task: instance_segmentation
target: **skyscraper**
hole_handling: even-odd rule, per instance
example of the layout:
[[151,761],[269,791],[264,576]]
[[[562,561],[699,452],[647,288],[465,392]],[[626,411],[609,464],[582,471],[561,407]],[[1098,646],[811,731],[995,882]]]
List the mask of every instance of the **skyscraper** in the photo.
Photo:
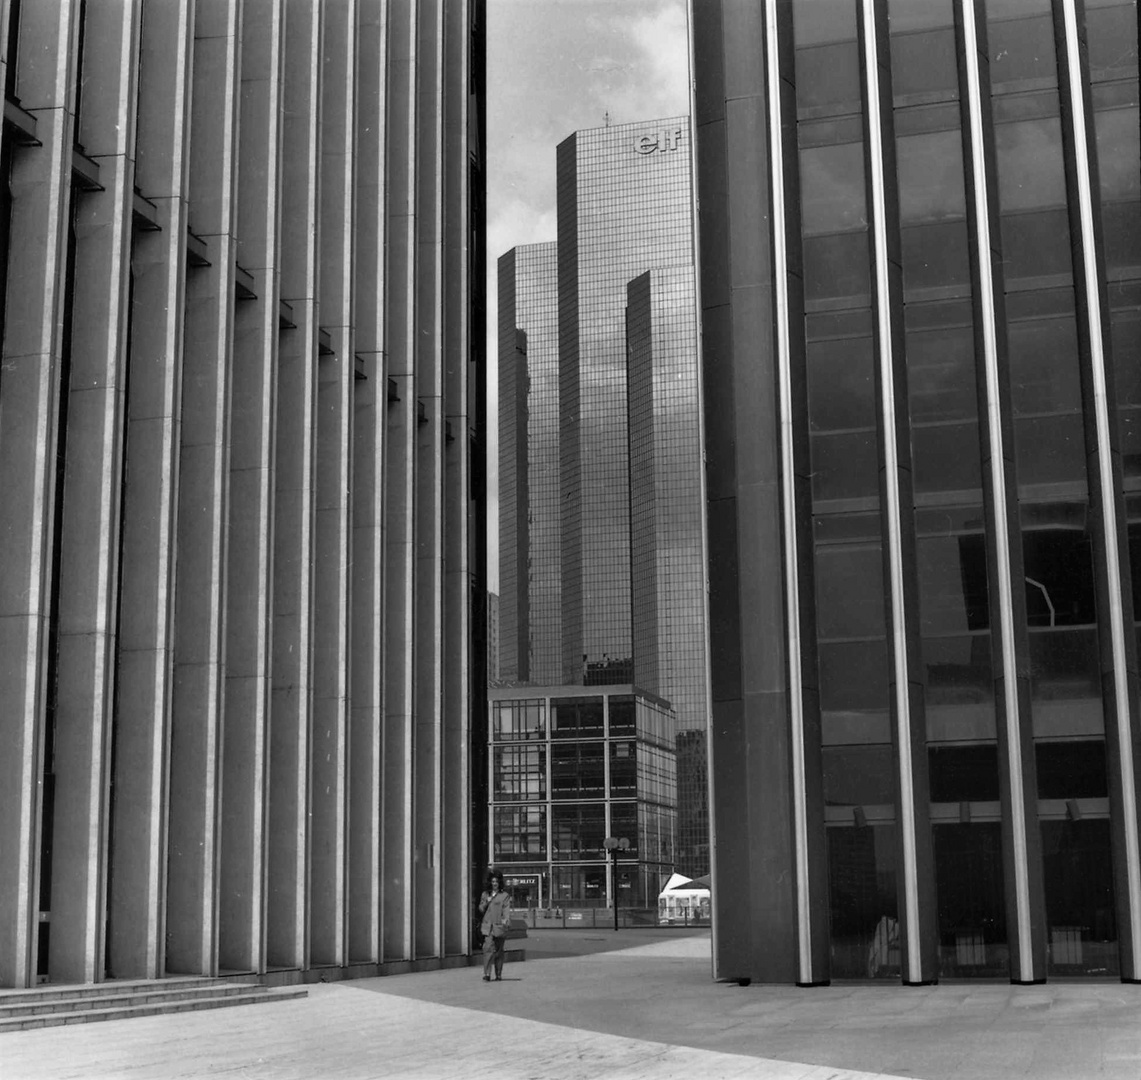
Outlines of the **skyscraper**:
[[559,682],[562,619],[560,545],[558,316],[556,244],[552,242],[515,247],[499,258],[498,272],[499,422],[499,500],[501,648],[500,676],[503,681],[542,684]]
[[471,887],[486,833],[472,837],[470,808],[486,783],[482,434],[482,216],[483,0],[431,5],[217,0],[138,4],[39,0],[2,6],[5,119],[0,147],[0,266],[4,270],[0,448],[0,987],[278,969],[290,980],[325,966],[349,974],[445,963],[469,951]]
[[557,152],[559,362],[562,537],[563,680],[568,683],[631,682],[633,673],[630,573],[630,499],[627,420],[626,285],[650,268],[692,265],[691,188],[689,121],[683,117],[578,131],[559,144]]
[[754,6],[712,0],[694,7],[712,662],[715,964],[718,975],[813,984],[855,975],[927,983],[949,975],[1002,976],[1021,983],[1084,971],[1141,980],[1141,866],[1137,782],[1141,769],[1137,636],[1141,573],[1141,198],[1139,187],[1137,9],[1133,0],[770,0]]

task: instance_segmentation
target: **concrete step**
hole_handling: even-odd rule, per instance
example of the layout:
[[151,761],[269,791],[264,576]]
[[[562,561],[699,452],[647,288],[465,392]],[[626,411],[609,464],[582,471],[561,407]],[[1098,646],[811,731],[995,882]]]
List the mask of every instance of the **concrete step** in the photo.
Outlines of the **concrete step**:
[[217,985],[222,981],[230,981],[208,976],[169,976],[157,979],[113,979],[91,984],[48,984],[28,989],[0,989],[0,1007],[27,1001],[46,1001],[87,997],[101,997],[109,995],[159,989],[190,988]]
[[252,988],[240,984],[226,983],[202,986],[167,988],[160,983],[125,991],[119,990],[98,995],[89,994],[57,997],[41,1000],[29,1000],[14,1002],[0,1001],[0,1019],[37,1015],[156,1003],[184,1001],[199,997],[226,997],[235,996]]
[[[20,1012],[13,1015],[0,1015],[0,1033],[37,1028],[246,1005],[265,1004],[307,997],[307,990],[302,987],[267,988],[259,985],[217,984],[210,986],[169,991],[155,990],[131,994],[56,1000],[54,1009],[47,1011]],[[10,1009],[37,1008],[36,1003],[6,1006]]]

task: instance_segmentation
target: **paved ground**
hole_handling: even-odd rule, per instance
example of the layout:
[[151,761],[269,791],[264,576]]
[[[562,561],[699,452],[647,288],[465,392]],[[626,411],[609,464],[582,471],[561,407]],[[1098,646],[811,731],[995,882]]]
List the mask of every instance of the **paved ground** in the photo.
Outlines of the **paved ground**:
[[57,1028],[0,1036],[0,1076],[5,1080],[165,1080],[213,1075],[254,1080],[403,1078],[493,1080],[714,1080],[739,1077],[766,1080],[862,1080],[917,1077],[927,1080],[1093,1080],[1141,1080],[1141,987],[1108,982],[1059,982],[1031,988],[992,983],[916,988],[852,985],[808,990],[715,983],[711,980],[708,932],[639,930],[532,930],[525,963],[507,965],[503,983],[484,984],[475,968],[313,986],[309,998],[296,1002]]

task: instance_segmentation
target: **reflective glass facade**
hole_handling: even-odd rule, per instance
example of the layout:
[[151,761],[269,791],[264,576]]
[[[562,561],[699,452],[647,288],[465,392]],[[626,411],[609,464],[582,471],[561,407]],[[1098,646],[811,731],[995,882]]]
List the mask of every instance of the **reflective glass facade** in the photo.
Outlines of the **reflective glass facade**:
[[498,264],[499,434],[499,555],[501,611],[499,678],[502,682],[553,683],[560,680],[561,595],[559,459],[559,392],[556,246],[554,242],[515,247],[501,257]]
[[[698,387],[696,308],[692,266],[648,270],[627,286],[628,408],[631,588],[634,675],[637,684],[670,701],[676,714],[675,738],[704,738],[708,725],[700,417]],[[678,871],[693,878],[709,872],[705,789],[691,774],[685,790],[689,805],[679,802]]]
[[569,683],[622,683],[634,679],[631,616],[630,496],[627,422],[626,283],[651,267],[686,266],[692,263],[690,139],[688,118],[670,118],[575,132],[557,149],[559,378],[562,535],[563,680]]
[[674,862],[678,768],[672,743],[673,713],[665,701],[627,685],[586,690],[582,687],[536,687],[491,690],[489,839],[495,866],[515,875],[538,874],[537,896],[542,896],[544,907],[611,904],[611,881],[604,840],[608,837],[627,837],[631,846],[618,866],[621,907],[645,907],[656,902],[660,882],[670,875]]
[[[714,713],[715,949],[718,972],[810,984],[852,977],[922,982],[993,975],[1027,983],[1069,973],[1138,978],[1141,961],[1141,860],[1138,849],[1137,583],[1141,574],[1141,214],[1136,3],[1116,0],[796,0],[766,3],[759,19],[730,4],[697,5],[695,31]],[[752,862],[788,868],[749,894],[727,886]],[[776,771],[782,775],[741,812],[741,799]],[[758,934],[758,911],[786,913]]]

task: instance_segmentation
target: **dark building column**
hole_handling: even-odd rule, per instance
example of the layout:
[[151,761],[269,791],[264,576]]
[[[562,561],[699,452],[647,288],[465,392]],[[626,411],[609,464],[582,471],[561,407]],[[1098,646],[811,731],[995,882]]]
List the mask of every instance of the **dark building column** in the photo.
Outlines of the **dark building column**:
[[1139,728],[1138,661],[1128,529],[1125,511],[1105,258],[1105,241],[1099,197],[1098,153],[1087,44],[1084,0],[1053,0],[1069,218],[1078,316],[1077,329],[1098,618],[1098,637],[1109,779],[1110,825],[1121,979],[1127,982],[1141,981],[1141,816],[1138,812],[1137,777],[1141,767],[1141,732]]

